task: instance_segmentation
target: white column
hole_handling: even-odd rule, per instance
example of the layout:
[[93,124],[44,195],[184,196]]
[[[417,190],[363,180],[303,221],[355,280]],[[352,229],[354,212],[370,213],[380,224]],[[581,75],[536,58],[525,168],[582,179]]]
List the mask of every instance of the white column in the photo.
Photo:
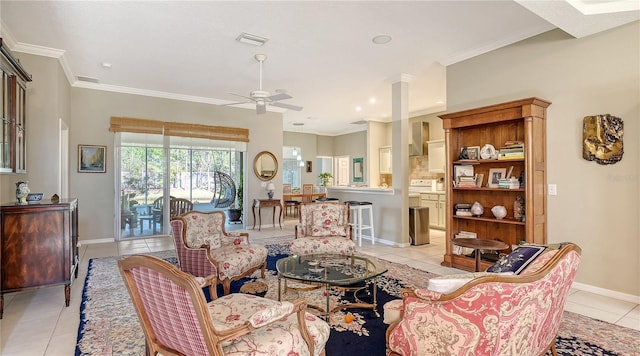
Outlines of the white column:
[[408,98],[409,82],[413,76],[406,74],[400,74],[398,79],[392,83],[392,176],[394,192],[394,197],[401,211],[398,230],[397,241],[401,243],[409,243],[409,214],[408,209],[409,203],[407,186],[409,173],[409,145],[408,141],[409,123]]

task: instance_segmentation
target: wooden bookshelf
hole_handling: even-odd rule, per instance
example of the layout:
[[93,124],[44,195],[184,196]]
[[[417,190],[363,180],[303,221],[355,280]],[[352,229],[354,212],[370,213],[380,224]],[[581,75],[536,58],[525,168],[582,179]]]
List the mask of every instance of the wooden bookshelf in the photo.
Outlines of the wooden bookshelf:
[[[459,231],[476,232],[477,238],[488,239],[498,239],[510,246],[524,242],[543,244],[547,243],[546,208],[546,108],[552,103],[538,98],[529,98],[510,102],[440,115],[445,133],[446,165],[447,196],[446,239],[451,241]],[[491,159],[465,160],[458,159],[462,147],[483,146],[491,143],[497,150],[508,141],[520,141],[524,143],[524,158],[504,160]],[[486,187],[490,169],[503,168],[508,169],[513,166],[512,175],[518,179],[523,171],[524,183],[519,189],[490,188]],[[474,174],[484,174],[483,187],[453,187],[454,165],[473,165]],[[452,244],[448,242],[442,265],[468,270],[474,270],[474,258],[452,254]],[[472,204],[477,201],[484,206],[484,213],[481,217],[467,216],[456,216],[454,210],[455,205],[461,203]],[[524,222],[514,219],[514,202],[518,196],[524,198]],[[496,219],[490,209],[497,205],[503,205],[507,210],[507,216],[503,219]],[[488,267],[492,262],[482,261],[482,268]]]

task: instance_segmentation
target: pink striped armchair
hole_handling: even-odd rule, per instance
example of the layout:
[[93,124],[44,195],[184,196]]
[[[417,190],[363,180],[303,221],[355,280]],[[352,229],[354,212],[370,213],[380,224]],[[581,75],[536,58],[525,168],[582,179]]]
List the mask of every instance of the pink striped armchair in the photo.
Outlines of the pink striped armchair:
[[207,304],[202,288],[216,283],[216,274],[206,278],[196,277],[181,271],[171,264],[155,257],[138,255],[119,260],[118,265],[135,307],[146,338],[147,354],[182,355],[303,355],[316,356],[325,354],[324,347],[330,335],[330,329],[327,323],[306,311],[306,303],[302,298],[292,302],[281,302],[245,294],[230,294],[220,298],[212,293],[212,301]]
[[568,243],[557,249],[549,249],[539,256],[518,275],[487,275],[473,279],[455,291],[445,294],[426,289],[406,290],[402,292],[403,299],[397,303],[391,301],[399,306],[400,318],[391,324],[387,331],[387,355],[500,355],[539,356],[550,350],[556,355],[555,342],[567,296],[581,260],[581,250],[576,244]]
[[267,250],[264,246],[250,244],[248,232],[225,232],[225,214],[222,210],[207,213],[192,211],[171,220],[172,233],[175,241],[180,270],[198,277],[204,277],[217,273],[219,283],[223,285],[225,295],[229,294],[231,282],[248,276],[257,270],[261,268],[261,277],[265,278]]

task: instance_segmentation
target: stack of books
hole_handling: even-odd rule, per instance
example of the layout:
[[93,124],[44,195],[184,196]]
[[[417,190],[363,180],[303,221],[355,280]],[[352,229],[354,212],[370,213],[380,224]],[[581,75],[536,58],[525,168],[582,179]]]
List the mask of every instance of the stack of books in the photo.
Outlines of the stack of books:
[[518,179],[514,177],[510,177],[512,178],[504,179],[499,179],[499,181],[498,188],[509,189],[517,189],[520,187],[520,183]]
[[524,143],[520,141],[507,141],[504,146],[500,147],[498,154],[498,160],[522,159],[524,158]]
[[455,215],[458,216],[472,216],[471,209],[471,204],[464,203],[460,203],[455,205]]
[[457,187],[463,188],[468,187],[476,187],[476,177],[475,175],[473,176],[459,176],[458,178]]

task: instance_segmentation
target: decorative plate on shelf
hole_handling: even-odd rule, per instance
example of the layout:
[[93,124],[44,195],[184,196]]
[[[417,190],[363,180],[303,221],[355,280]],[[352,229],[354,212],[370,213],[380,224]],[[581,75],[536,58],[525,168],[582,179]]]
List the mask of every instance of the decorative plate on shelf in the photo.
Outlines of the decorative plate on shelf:
[[480,152],[480,158],[483,159],[496,159],[497,157],[496,151],[494,146],[490,144],[485,144],[482,148]]

